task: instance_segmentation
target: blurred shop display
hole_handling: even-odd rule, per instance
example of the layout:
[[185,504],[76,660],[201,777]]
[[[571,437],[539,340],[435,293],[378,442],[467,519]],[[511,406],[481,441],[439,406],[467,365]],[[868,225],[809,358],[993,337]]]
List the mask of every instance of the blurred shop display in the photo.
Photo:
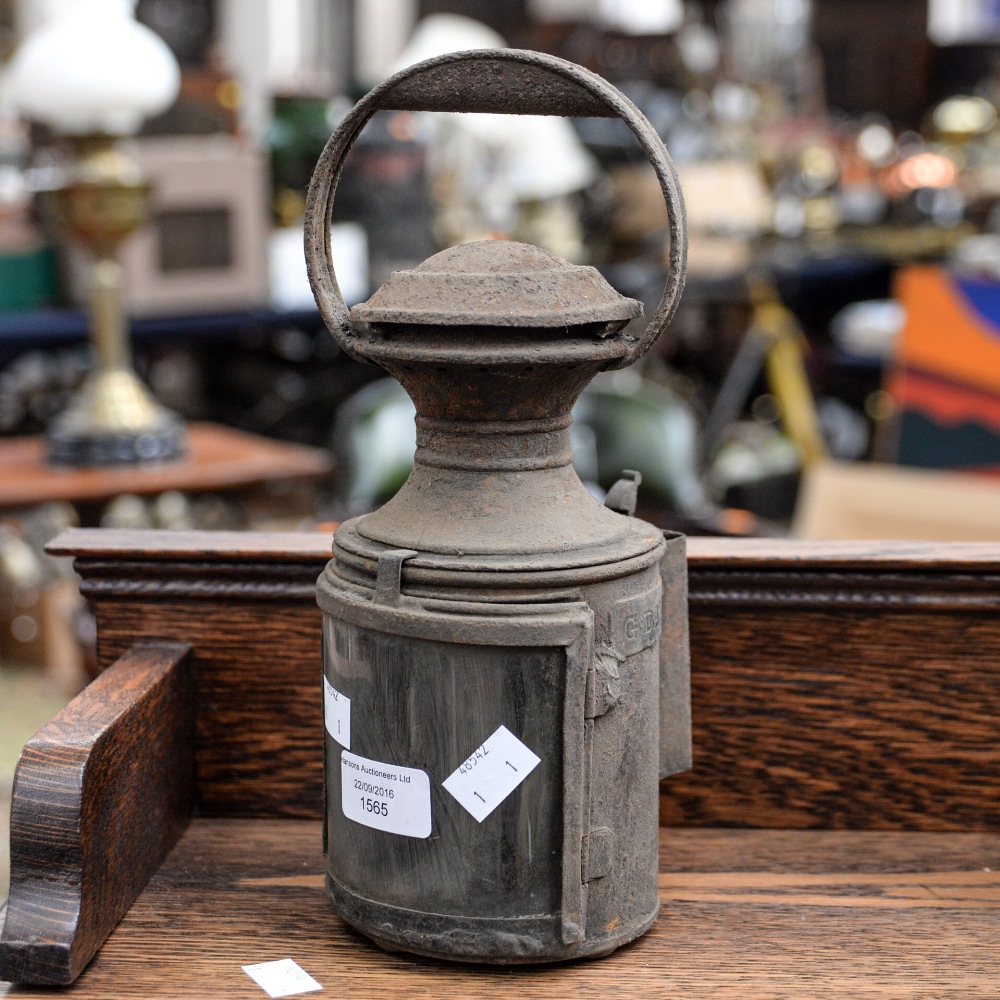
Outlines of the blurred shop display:
[[196,422],[188,425],[189,451],[182,459],[172,462],[80,469],[55,468],[45,462],[43,442],[38,435],[0,440],[0,511],[10,521],[47,504],[70,504],[81,526],[134,527],[138,526],[173,527],[247,526],[280,523],[291,528],[312,514],[332,468],[328,452],[251,434],[210,423]]
[[901,271],[897,279],[897,295],[906,315],[890,364],[886,389],[894,404],[894,418],[886,427],[887,440],[882,443],[882,454],[902,465],[930,468],[1000,471],[1000,281],[995,277],[954,275],[934,266],[912,266]]
[[[363,132],[345,164],[334,210],[334,220],[340,224],[350,224],[363,228],[367,254],[367,281],[375,286],[392,271],[413,266],[439,248],[435,238],[430,176],[428,170],[427,128],[421,116],[408,112],[385,112],[378,115]],[[358,270],[349,257],[345,264],[349,270]]]
[[265,305],[268,300],[267,251],[270,228],[267,209],[268,193],[265,157],[237,138],[221,134],[203,137],[142,138],[128,150],[150,184],[150,220],[124,248],[121,257],[130,311],[136,314],[195,313]]
[[[418,175],[428,187],[433,217],[430,234],[440,247],[498,235],[539,245],[569,260],[578,262],[583,256],[582,229],[576,212],[566,199],[595,182],[598,167],[566,120],[555,117],[471,114],[416,116],[390,114],[385,129],[392,137],[409,135],[419,139],[426,156],[426,173]],[[422,20],[393,65],[394,70],[449,51],[506,47],[504,37],[468,17],[438,13]]]
[[576,22],[593,20],[630,34],[643,35],[663,34],[677,30],[684,21],[684,8],[681,0],[527,0],[527,11],[531,17],[544,22]]
[[30,156],[28,128],[13,114],[0,110],[0,313],[48,306],[54,302],[57,294],[57,275],[53,248],[33,214],[33,194],[29,186],[26,170]]
[[[687,203],[691,239],[687,290],[670,330],[633,385],[598,383],[581,405],[575,445],[582,474],[600,490],[626,466],[643,472],[640,500],[710,531],[721,511],[750,509],[742,528],[757,531],[792,519],[798,487],[829,465],[879,460],[932,468],[981,469],[1000,465],[993,372],[1000,282],[1000,17],[990,0],[337,0],[137,0],[136,16],[165,39],[181,66],[180,98],[127,144],[152,182],[150,225],[120,252],[137,333],[137,369],[161,399],[182,414],[324,447],[347,432],[368,470],[344,450],[340,503],[377,503],[406,466],[397,432],[383,429],[395,403],[379,397],[378,373],[343,356],[318,322],[304,270],[301,227],[308,176],[331,132],[359,94],[405,64],[454,48],[536,47],[581,62],[619,86],[648,116],[674,157]],[[663,273],[666,222],[655,178],[628,130],[612,119],[555,120],[385,112],[372,119],[348,157],[336,200],[331,241],[345,298],[359,302],[393,270],[409,267],[447,245],[487,236],[520,239],[599,268],[616,288],[654,308]],[[0,432],[32,433],[63,404],[85,365],[48,312],[35,339],[22,335],[16,310],[83,300],[87,270],[32,200],[66,160],[45,130],[29,129],[0,109],[0,305],[18,333],[0,345]],[[19,3],[17,24],[0,0],[0,41],[39,22],[49,4]]]
[[[313,167],[339,118],[351,104],[344,98],[329,99],[307,95],[278,95],[274,102],[273,116],[266,138],[270,161],[272,215],[274,226],[269,238],[268,254],[270,301],[277,310],[311,310],[316,307],[307,275],[303,250],[305,194]],[[366,214],[364,200],[370,188],[355,178],[366,173],[364,166],[357,164],[341,182],[342,190],[346,188],[352,207],[338,212],[336,223],[331,228],[331,251],[338,264],[338,282],[349,305],[365,299],[371,287],[369,275],[372,255],[384,254],[391,261],[393,252],[384,253],[381,234],[394,232],[392,227],[370,225],[372,217]],[[365,159],[371,128],[362,133],[355,159]],[[420,207],[426,205],[425,191],[417,189],[415,203]],[[388,207],[406,211],[412,200]],[[422,170],[422,150],[414,170]],[[382,182],[382,190],[399,186],[395,184]],[[381,210],[381,203],[375,202],[370,209]],[[371,250],[372,240],[379,249]]]
[[928,0],[928,29],[931,40],[937,45],[943,46],[967,43],[980,43],[1000,40],[1000,8],[991,0]]
[[[630,371],[603,374],[584,390],[574,409],[570,434],[575,468],[588,489],[602,500],[622,475],[622,463],[638,472],[642,485],[638,495],[640,513],[655,523],[700,534],[773,534],[774,528],[745,511],[723,508],[709,499],[700,466],[699,429],[692,410],[674,390]],[[412,402],[396,381],[382,378],[358,391],[340,407],[331,438],[339,474],[329,513],[339,520],[375,509],[396,494],[411,471],[415,444]]]
[[78,631],[86,628],[84,607],[70,563],[47,555],[43,546],[60,531],[75,524],[75,511],[67,504],[45,504],[14,518],[0,519],[0,663],[42,667],[54,678],[71,689],[82,683],[83,649]]
[[72,152],[46,193],[60,227],[89,252],[94,263],[87,281],[94,366],[67,408],[54,418],[47,431],[48,461],[57,465],[83,467],[128,464],[178,458],[186,449],[183,422],[154,399],[132,367],[122,266],[116,258],[123,242],[146,222],[150,188],[138,165],[127,158],[115,144],[115,138],[136,133],[145,118],[171,105],[179,89],[179,69],[171,52],[159,37],[133,19],[131,4],[94,0],[80,0],[71,7],[50,3],[51,16],[23,40],[7,71],[10,96],[24,117],[45,124]]
[[220,133],[237,134],[241,129],[239,118],[244,91],[231,70],[220,57],[216,40],[220,26],[219,10],[213,0],[137,0],[136,18],[159,35],[170,48],[181,67],[181,82],[178,96],[173,104],[146,124],[143,131],[147,135],[209,135]]
[[804,79],[808,71],[807,63],[811,46],[812,0],[729,0],[721,7],[719,20],[729,76],[732,80],[759,87],[765,85],[778,88],[794,100],[804,88],[812,85]]

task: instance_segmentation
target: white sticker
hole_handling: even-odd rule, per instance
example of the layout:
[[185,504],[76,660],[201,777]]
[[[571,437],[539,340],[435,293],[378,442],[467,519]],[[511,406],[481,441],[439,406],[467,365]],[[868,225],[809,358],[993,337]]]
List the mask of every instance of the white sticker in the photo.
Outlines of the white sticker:
[[249,976],[272,998],[283,997],[321,990],[322,986],[291,959],[282,960],[243,966],[243,971]]
[[505,800],[540,762],[540,758],[506,728],[502,725],[443,782],[444,787],[478,822],[482,822],[499,804]]
[[350,749],[351,702],[349,698],[335,689],[324,676],[324,712],[326,729],[334,740],[346,749]]
[[341,755],[342,811],[347,818],[366,826],[392,833],[417,838],[428,838],[431,832],[430,782],[427,773],[421,770],[370,760],[344,750]]

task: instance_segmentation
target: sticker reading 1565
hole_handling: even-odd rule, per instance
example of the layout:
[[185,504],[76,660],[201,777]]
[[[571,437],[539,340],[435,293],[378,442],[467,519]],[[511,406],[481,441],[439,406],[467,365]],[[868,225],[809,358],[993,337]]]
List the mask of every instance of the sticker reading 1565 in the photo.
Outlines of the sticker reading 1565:
[[424,771],[363,758],[344,750],[341,757],[342,811],[347,818],[363,825],[395,834],[417,838],[428,838],[431,833],[431,810],[429,777]]

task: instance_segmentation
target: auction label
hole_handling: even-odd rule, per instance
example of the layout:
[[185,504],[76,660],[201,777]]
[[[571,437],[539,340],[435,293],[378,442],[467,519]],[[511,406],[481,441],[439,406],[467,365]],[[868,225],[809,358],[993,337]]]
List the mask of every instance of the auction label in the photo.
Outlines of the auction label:
[[324,676],[324,713],[326,729],[334,740],[346,749],[350,748],[351,701],[348,697],[335,689]]
[[480,823],[511,794],[540,762],[540,758],[502,724],[498,729],[459,766],[443,783],[444,788]]
[[341,755],[342,811],[347,818],[363,825],[395,834],[417,838],[428,838],[431,832],[431,807],[429,778],[425,771],[366,759],[344,750]]
[[279,960],[242,967],[243,971],[249,976],[272,998],[284,997],[322,990],[322,986],[291,959]]

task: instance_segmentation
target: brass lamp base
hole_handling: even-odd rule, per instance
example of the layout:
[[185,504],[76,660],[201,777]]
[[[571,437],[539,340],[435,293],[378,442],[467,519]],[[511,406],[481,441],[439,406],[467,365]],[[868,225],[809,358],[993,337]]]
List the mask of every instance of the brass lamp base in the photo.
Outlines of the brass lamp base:
[[78,395],[51,425],[47,434],[49,464],[78,467],[121,465],[165,461],[182,457],[186,449],[186,434],[182,419],[156,402],[134,372],[126,368],[96,370],[88,376]]
[[132,369],[123,290],[122,266],[113,258],[121,242],[147,219],[150,189],[135,164],[116,148],[110,135],[76,137],[77,160],[68,184],[53,192],[55,208],[71,234],[95,254],[90,311],[91,336],[98,364],[68,408],[55,419],[47,434],[49,464],[78,467],[126,465],[164,461],[180,457],[185,451],[185,431],[181,419],[158,404]]

